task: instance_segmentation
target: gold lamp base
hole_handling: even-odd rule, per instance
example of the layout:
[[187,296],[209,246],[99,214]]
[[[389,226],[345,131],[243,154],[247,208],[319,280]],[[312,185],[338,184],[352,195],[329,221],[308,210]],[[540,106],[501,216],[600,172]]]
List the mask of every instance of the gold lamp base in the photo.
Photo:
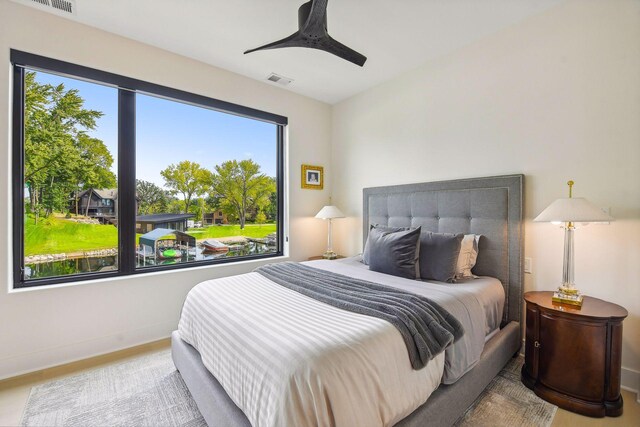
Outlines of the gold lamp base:
[[331,251],[327,251],[322,255],[324,259],[332,260],[337,259],[338,255],[335,252]]
[[570,287],[560,286],[557,292],[554,292],[552,299],[553,302],[567,304],[572,305],[578,308],[582,307],[583,299],[583,295],[574,287]]

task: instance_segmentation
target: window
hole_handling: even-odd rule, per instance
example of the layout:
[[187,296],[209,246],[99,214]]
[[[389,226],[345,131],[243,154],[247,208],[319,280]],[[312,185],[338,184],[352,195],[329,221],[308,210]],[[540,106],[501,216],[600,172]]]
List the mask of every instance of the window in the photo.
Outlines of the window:
[[33,286],[248,259],[281,255],[283,244],[283,137],[287,119],[281,116],[109,73],[12,50],[11,59],[14,68],[13,135],[14,287]]

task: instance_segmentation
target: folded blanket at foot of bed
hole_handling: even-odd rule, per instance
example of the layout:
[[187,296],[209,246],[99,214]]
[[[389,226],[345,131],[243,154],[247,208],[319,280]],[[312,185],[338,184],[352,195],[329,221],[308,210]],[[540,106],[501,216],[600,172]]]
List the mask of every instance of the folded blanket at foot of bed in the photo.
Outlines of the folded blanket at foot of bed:
[[413,369],[421,369],[430,360],[463,335],[464,331],[460,322],[438,304],[423,296],[403,291],[387,286],[323,270],[292,262],[285,262],[259,267],[254,271],[280,285],[335,307],[356,313],[375,317],[388,321],[400,332],[405,343]]

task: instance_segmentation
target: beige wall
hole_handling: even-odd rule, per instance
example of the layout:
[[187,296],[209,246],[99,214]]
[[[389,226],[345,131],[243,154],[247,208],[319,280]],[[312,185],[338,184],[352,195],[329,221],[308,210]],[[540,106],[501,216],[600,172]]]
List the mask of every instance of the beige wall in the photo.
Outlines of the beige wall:
[[[624,305],[630,314],[624,325],[624,384],[638,390],[640,355],[640,44],[640,1],[572,1],[498,33],[343,102],[333,107],[164,51],[8,2],[0,0],[0,115],[0,191],[0,200],[10,201],[10,79],[9,48],[20,49],[288,116],[289,229],[291,258],[301,260],[324,250],[325,224],[311,217],[333,196],[333,201],[350,216],[335,223],[334,246],[347,256],[361,251],[361,199],[363,187],[513,173],[526,173],[525,256],[533,258],[534,273],[526,276],[526,289],[552,289],[559,281],[562,265],[562,231],[548,224],[535,224],[530,221],[554,199],[565,195],[564,183],[571,178],[577,182],[575,193],[611,210],[617,221],[609,225],[593,225],[580,230],[576,236],[576,281],[585,293]],[[0,378],[161,338],[175,328],[182,302],[189,289],[200,280],[248,271],[257,266],[256,262],[134,277],[10,294],[10,211],[7,203],[0,206],[0,241],[4,244],[0,262],[3,286],[0,292]],[[324,191],[300,190],[300,163],[324,164],[328,179]]]
[[525,256],[533,259],[533,274],[526,274],[526,290],[551,290],[559,283],[562,272],[563,231],[549,224],[531,222],[533,218],[555,199],[566,195],[566,180],[576,180],[575,196],[583,196],[599,206],[609,207],[616,221],[610,225],[591,225],[576,232],[576,283],[584,293],[623,305],[630,313],[624,324],[623,365],[625,369],[624,385],[637,390],[640,355],[640,1],[590,1],[583,0],[568,2],[340,103],[333,108],[333,200],[350,218],[335,222],[336,249],[347,255],[361,252],[361,229],[362,191],[363,187],[517,173],[525,173]]
[[11,72],[8,49],[13,48],[75,63],[287,116],[290,124],[288,128],[289,219],[290,251],[293,259],[300,260],[323,252],[327,225],[312,216],[329,201],[330,183],[326,183],[324,191],[300,190],[300,164],[305,163],[324,165],[330,177],[330,106],[208,65],[4,0],[0,0],[0,151],[0,213],[0,281],[0,378],[130,346],[168,336],[175,328],[184,297],[193,285],[205,279],[250,271],[258,265],[254,262],[135,277],[60,288],[11,293],[10,260],[10,134]]

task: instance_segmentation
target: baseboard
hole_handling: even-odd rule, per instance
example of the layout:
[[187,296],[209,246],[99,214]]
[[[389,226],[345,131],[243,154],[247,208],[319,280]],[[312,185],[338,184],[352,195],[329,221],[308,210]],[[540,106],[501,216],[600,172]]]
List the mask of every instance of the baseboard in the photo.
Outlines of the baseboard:
[[32,353],[16,355],[0,360],[0,380],[11,378],[91,358],[131,348],[170,337],[172,331],[176,329],[176,323],[172,321],[151,325],[141,328],[92,339],[51,348],[46,348]]
[[629,368],[622,367],[621,374],[621,388],[636,394],[636,401],[640,404],[640,372]]

